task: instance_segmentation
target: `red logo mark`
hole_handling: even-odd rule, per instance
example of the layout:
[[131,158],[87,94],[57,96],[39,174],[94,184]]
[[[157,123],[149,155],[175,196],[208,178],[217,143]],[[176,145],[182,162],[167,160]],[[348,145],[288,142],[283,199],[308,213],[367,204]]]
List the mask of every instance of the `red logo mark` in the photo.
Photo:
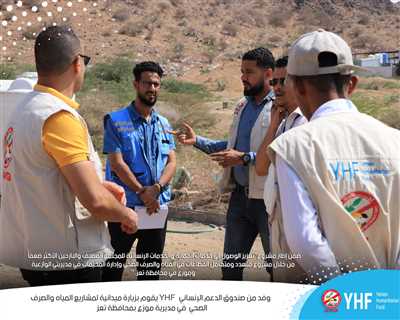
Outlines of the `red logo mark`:
[[344,196],[341,200],[346,210],[357,222],[359,226],[363,232],[367,230],[377,219],[380,213],[380,207],[378,202],[372,194],[362,191],[356,191],[348,194]]

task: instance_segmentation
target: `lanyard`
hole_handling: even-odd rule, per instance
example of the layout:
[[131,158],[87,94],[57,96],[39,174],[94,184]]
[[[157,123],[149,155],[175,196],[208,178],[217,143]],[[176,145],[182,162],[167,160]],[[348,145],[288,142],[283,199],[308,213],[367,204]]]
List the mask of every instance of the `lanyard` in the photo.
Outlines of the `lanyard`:
[[301,115],[297,114],[292,123],[290,127],[288,128],[286,128],[287,119],[285,122],[285,124],[284,124],[282,133],[286,132],[286,130],[288,130],[292,128],[293,128],[294,125],[296,121],[300,116]]

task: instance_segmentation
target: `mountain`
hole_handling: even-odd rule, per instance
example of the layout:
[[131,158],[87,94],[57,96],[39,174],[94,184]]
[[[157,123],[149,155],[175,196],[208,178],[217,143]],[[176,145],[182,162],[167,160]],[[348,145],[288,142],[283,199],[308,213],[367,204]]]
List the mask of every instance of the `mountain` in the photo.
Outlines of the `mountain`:
[[355,51],[382,50],[397,50],[400,43],[400,8],[389,0],[307,0],[250,0],[246,1],[234,0],[123,0],[74,1],[58,0],[39,1],[35,0],[23,1],[0,0],[1,18],[2,19],[0,42],[2,61],[33,64],[33,42],[36,35],[42,28],[53,23],[70,24],[83,41],[85,51],[99,62],[122,55],[138,59],[155,59],[168,66],[169,72],[174,75],[184,75],[188,70],[195,69],[206,71],[214,66],[236,58],[245,51],[256,46],[267,46],[277,55],[284,54],[291,42],[304,32],[322,28],[338,33],[346,39]]

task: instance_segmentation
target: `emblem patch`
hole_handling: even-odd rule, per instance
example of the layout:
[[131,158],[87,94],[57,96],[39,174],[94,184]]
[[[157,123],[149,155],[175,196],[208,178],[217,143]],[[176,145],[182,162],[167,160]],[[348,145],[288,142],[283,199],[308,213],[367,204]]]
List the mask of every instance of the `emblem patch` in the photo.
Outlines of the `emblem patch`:
[[344,196],[341,200],[346,210],[357,222],[360,228],[363,232],[367,230],[377,219],[380,213],[380,207],[378,202],[372,194],[366,192],[360,191],[356,191],[348,194]]

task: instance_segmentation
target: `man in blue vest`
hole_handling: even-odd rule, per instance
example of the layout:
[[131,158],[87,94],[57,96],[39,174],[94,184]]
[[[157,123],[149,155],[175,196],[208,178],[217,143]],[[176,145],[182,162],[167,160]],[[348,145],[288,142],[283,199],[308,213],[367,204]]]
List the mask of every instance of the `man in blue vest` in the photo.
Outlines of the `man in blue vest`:
[[[124,188],[127,198],[127,206],[131,208],[145,207],[149,215],[157,214],[161,207],[165,206],[171,199],[171,192],[169,184],[175,173],[176,165],[175,145],[173,137],[169,132],[171,128],[168,120],[153,110],[159,94],[163,72],[162,68],[156,63],[148,61],[137,64],[133,70],[134,76],[133,86],[136,92],[136,99],[126,107],[108,114],[104,117],[104,147],[103,152],[107,154],[106,179],[116,183]],[[129,235],[122,232],[118,223],[109,222],[108,226],[111,238],[111,243],[115,251],[115,257],[108,260],[103,272],[103,281],[118,281],[122,279],[123,266],[134,242],[138,240],[136,248],[137,276],[137,280],[158,280],[161,266],[161,257],[164,248],[167,222],[162,229],[139,229],[135,235]]]

